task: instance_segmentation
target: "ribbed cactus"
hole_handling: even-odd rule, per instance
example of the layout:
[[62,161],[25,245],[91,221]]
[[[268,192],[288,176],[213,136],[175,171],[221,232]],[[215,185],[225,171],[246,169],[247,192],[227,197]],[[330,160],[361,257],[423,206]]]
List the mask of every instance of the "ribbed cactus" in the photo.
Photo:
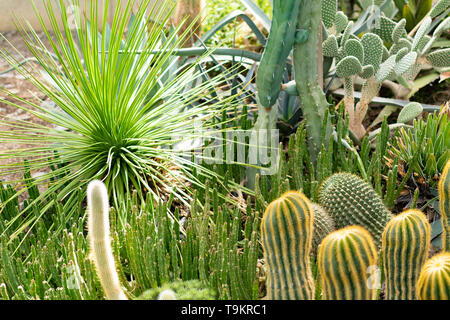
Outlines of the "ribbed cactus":
[[408,210],[393,218],[387,225],[382,237],[382,247],[381,254],[384,267],[384,271],[386,282],[386,290],[385,295],[387,300],[414,300],[416,296],[415,286],[421,270],[428,256],[430,244],[431,228],[425,216],[421,211],[415,210]]
[[443,171],[438,185],[440,210],[441,216],[441,220],[443,228],[442,240],[443,246],[443,251],[450,251],[450,227],[449,223],[450,209],[450,159],[446,164]]
[[314,213],[314,230],[312,244],[312,253],[316,253],[319,245],[323,239],[325,237],[332,232],[335,231],[335,224],[333,220],[325,210],[319,205],[315,203],[311,203],[311,207]]
[[450,252],[445,252],[437,255],[428,260],[423,267],[417,285],[417,295],[419,300],[450,300]]
[[115,262],[111,245],[109,219],[109,207],[107,190],[105,185],[99,181],[92,181],[88,187],[87,193],[88,215],[88,235],[90,243],[91,253],[96,269],[98,276],[107,299],[112,300],[128,300],[122,289],[116,269]]
[[262,219],[261,230],[265,261],[268,268],[267,281],[267,298],[274,300],[311,300],[314,296],[314,282],[311,269],[310,260],[310,254],[313,235],[313,225],[314,213],[311,207],[310,201],[300,192],[291,191],[283,195],[278,199],[269,204]]
[[328,300],[376,300],[377,287],[372,281],[371,277],[377,277],[370,274],[377,269],[377,251],[371,235],[364,228],[357,226],[350,226],[334,232],[327,236],[322,242],[319,247],[318,256],[318,265],[320,276],[322,283],[323,299]]
[[358,225],[367,229],[373,236],[377,245],[380,245],[382,233],[387,223],[392,217],[391,213],[386,209],[380,197],[370,185],[357,176],[349,173],[339,173],[331,176],[322,184],[319,195],[319,203],[329,214],[336,224],[336,228],[341,228],[352,225]]

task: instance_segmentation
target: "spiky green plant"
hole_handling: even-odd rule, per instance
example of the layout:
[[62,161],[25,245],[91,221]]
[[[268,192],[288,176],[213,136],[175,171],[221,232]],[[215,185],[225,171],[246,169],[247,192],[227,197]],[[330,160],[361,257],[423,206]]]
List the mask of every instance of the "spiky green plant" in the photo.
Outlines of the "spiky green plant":
[[414,120],[412,128],[400,128],[395,136],[393,144],[389,150],[389,154],[387,159],[388,163],[392,163],[396,157],[402,169],[400,173],[405,173],[411,167],[413,173],[415,178],[423,183],[436,187],[439,177],[443,172],[445,164],[450,160],[450,122],[446,113],[442,112],[440,113],[430,114],[424,119]]
[[450,251],[450,226],[449,222],[450,212],[450,159],[445,166],[442,173],[438,186],[439,198],[439,206],[441,215],[441,219],[443,232],[442,236],[443,242],[443,251]]
[[429,253],[431,233],[431,228],[424,214],[418,210],[408,210],[393,218],[387,225],[382,236],[382,246],[381,255],[384,266],[383,270],[385,275],[386,283],[386,299],[391,300],[414,300],[416,297],[416,283],[423,265],[427,259]]
[[417,285],[417,295],[420,300],[450,300],[450,252],[444,252],[434,256],[425,263],[421,272]]
[[[24,168],[19,158],[27,158],[30,172],[43,172],[61,162],[66,165],[35,179],[33,183],[47,189],[34,203],[48,203],[38,215],[23,211],[28,217],[15,236],[27,227],[30,231],[52,202],[73,196],[75,190],[84,186],[92,179],[103,180],[107,186],[113,205],[117,207],[136,190],[142,202],[149,191],[156,199],[164,199],[164,194],[172,194],[183,203],[189,204],[191,189],[185,187],[189,184],[203,185],[192,171],[197,171],[197,176],[216,177],[217,173],[192,160],[191,149],[180,147],[180,142],[197,141],[201,134],[195,128],[199,121],[205,130],[217,128],[215,117],[232,105],[229,100],[212,96],[209,90],[222,83],[225,73],[196,86],[190,85],[203,77],[197,70],[202,59],[177,71],[178,75],[165,82],[166,72],[173,72],[167,65],[184,39],[177,37],[178,28],[171,32],[165,27],[173,10],[170,2],[159,2],[152,7],[149,0],[142,1],[136,13],[132,16],[132,1],[119,1],[110,28],[96,18],[108,15],[109,0],[105,3],[103,12],[97,8],[99,2],[92,2],[83,21],[81,12],[75,11],[76,30],[71,29],[65,2],[59,0],[60,13],[51,1],[45,1],[47,18],[37,14],[51,47],[46,48],[37,35],[25,22],[19,21],[18,26],[27,46],[46,74],[46,80],[36,77],[33,69],[24,65],[17,68],[18,72],[26,78],[40,91],[56,104],[59,110],[53,110],[34,102],[23,99],[2,87],[0,91],[10,96],[3,102],[23,110],[49,124],[48,126],[22,121],[0,120],[11,130],[0,132],[2,143],[18,145],[0,155],[0,159],[16,160],[0,166],[0,176],[18,173]],[[0,56],[15,67],[18,61],[3,47]],[[80,8],[79,0],[74,0],[73,7]],[[51,22],[50,30],[45,25],[45,18]],[[62,27],[56,22],[61,15]],[[125,226],[125,217],[121,217],[121,224]],[[61,226],[53,226],[59,232]],[[20,189],[18,196],[26,190]]]
[[291,191],[269,204],[264,214],[261,224],[261,235],[263,243],[264,253],[268,271],[267,280],[267,298],[277,300],[311,300],[314,296],[314,281],[312,277],[310,261],[310,254],[313,235],[313,225],[314,213],[311,207],[309,199],[299,192]]
[[323,299],[330,300],[376,300],[377,287],[368,281],[371,275],[370,268],[376,268],[377,264],[377,251],[372,237],[368,231],[361,227],[357,226],[350,226],[334,232],[329,235],[324,239],[319,247],[318,258],[318,264],[323,293]]
[[378,194],[370,185],[357,176],[349,173],[339,173],[331,176],[322,184],[319,195],[319,202],[326,211],[328,212],[335,222],[337,228],[342,228],[353,225],[358,225],[367,229],[372,235],[378,247],[381,242],[381,235],[387,223],[392,217],[391,213],[387,210]]

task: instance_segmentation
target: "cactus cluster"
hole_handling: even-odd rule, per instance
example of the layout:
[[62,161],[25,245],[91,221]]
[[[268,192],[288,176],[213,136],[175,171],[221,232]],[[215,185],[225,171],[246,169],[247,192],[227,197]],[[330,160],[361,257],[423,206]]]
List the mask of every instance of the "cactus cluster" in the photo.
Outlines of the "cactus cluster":
[[[349,127],[359,139],[366,135],[366,130],[362,123],[366,115],[369,103],[377,96],[383,83],[389,82],[390,86],[400,92],[400,87],[408,88],[420,71],[428,66],[438,69],[450,67],[450,48],[433,50],[433,46],[445,30],[450,29],[450,18],[445,19],[435,29],[432,36],[427,35],[432,23],[432,17],[426,17],[414,36],[408,35],[405,28],[406,22],[405,18],[398,22],[392,20],[385,14],[393,9],[388,6],[378,19],[372,25],[372,29],[367,32],[360,38],[353,34],[354,23],[347,18],[343,12],[337,10],[337,0],[325,0],[323,4],[323,19],[328,33],[323,43],[324,56],[336,59],[336,75],[343,80],[345,96],[344,101],[350,121]],[[362,87],[361,98],[356,107],[354,99],[354,82],[356,78],[362,79]],[[379,1],[366,1],[362,8],[366,9],[373,5],[380,5]]]
[[[318,280],[320,284],[322,298],[329,300],[375,300],[378,296],[378,290],[382,287],[379,265],[381,261],[385,282],[385,300],[439,299],[448,300],[450,296],[450,256],[448,252],[441,253],[427,261],[429,253],[431,236],[431,227],[424,213],[418,210],[407,210],[392,218],[382,230],[382,241],[379,251],[373,237],[367,228],[352,223],[328,234],[320,243],[317,254]],[[269,204],[264,215],[261,228],[264,252],[268,271],[267,293],[269,299],[312,299],[314,281],[311,277],[311,260],[306,258],[311,254],[310,247],[317,212],[326,212],[309,201],[301,192],[291,191]],[[332,192],[328,189],[341,183],[348,186],[348,181],[357,179],[341,174],[335,174],[324,183],[322,192]],[[355,204],[346,205],[336,202],[341,218],[355,215],[350,211],[345,211],[347,207]],[[351,194],[345,195],[360,201],[360,207],[367,205],[363,198],[363,194],[370,198],[372,193],[365,191],[359,195]],[[448,194],[448,177],[444,173],[441,185]],[[353,185],[354,189],[365,189],[359,182]],[[444,204],[448,197],[443,199]],[[450,168],[449,161],[447,173]]]
[[331,176],[326,180],[322,184],[319,195],[319,203],[329,214],[336,224],[336,228],[342,228],[353,225],[358,225],[367,229],[373,236],[378,247],[381,241],[381,235],[385,226],[392,216],[390,212],[385,207],[380,197],[370,185],[357,176],[349,173],[340,173]]

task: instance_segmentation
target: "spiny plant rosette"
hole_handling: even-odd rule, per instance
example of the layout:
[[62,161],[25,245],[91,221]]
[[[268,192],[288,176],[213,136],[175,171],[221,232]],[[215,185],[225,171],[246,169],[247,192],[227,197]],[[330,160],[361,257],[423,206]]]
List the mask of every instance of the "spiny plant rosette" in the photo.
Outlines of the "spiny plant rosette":
[[431,228],[426,218],[425,214],[417,210],[408,210],[393,218],[387,225],[383,233],[381,254],[386,282],[386,288],[385,295],[387,300],[414,300],[416,297],[416,284],[423,265],[428,257],[430,245],[431,232]]
[[434,256],[425,263],[421,272],[417,285],[417,295],[419,300],[450,300],[450,252],[444,252]]
[[319,194],[319,203],[325,209],[336,224],[336,228],[342,228],[353,225],[358,225],[367,229],[372,235],[378,247],[381,245],[381,235],[387,223],[392,217],[391,213],[387,210],[378,194],[370,185],[357,176],[349,173],[339,173],[331,176],[322,184]]
[[375,300],[377,293],[376,283],[371,283],[368,279],[377,276],[370,273],[377,268],[377,250],[372,237],[368,231],[361,227],[357,226],[350,226],[334,232],[327,236],[322,242],[319,247],[318,256],[318,266],[322,285],[323,299],[330,300]]
[[313,235],[313,225],[314,213],[311,207],[310,201],[300,192],[291,191],[285,194],[280,198],[274,201],[267,207],[261,223],[261,234],[264,251],[264,255],[268,270],[267,279],[267,296],[270,299],[281,300],[311,300],[314,296],[314,282],[311,271],[310,258],[311,246]]
[[[1,101],[21,109],[46,122],[49,126],[23,121],[11,121],[6,118],[0,121],[10,129],[0,133],[1,142],[20,145],[0,155],[0,159],[27,159],[30,172],[45,172],[50,166],[56,169],[35,178],[33,184],[47,188],[35,202],[51,203],[74,195],[74,191],[84,186],[92,179],[102,180],[106,184],[114,206],[118,208],[136,190],[141,201],[145,201],[145,195],[149,192],[155,200],[165,199],[165,194],[171,195],[188,206],[192,192],[186,185],[204,186],[198,177],[221,177],[192,159],[192,149],[179,147],[180,143],[203,138],[195,128],[199,121],[204,130],[223,130],[215,119],[234,104],[227,98],[213,97],[210,90],[223,84],[225,73],[203,83],[200,71],[202,58],[176,71],[177,75],[166,75],[172,70],[168,65],[184,38],[177,36],[178,28],[170,32],[166,27],[173,9],[170,0],[152,6],[150,0],[141,1],[138,10],[133,14],[133,1],[119,1],[110,27],[99,23],[97,16],[108,16],[109,0],[104,5],[104,12],[99,11],[97,1],[92,1],[84,20],[80,11],[75,11],[76,30],[72,30],[65,3],[59,0],[60,12],[48,1],[44,2],[48,17],[43,17],[35,10],[50,46],[48,51],[34,31],[29,32],[27,23],[19,21],[18,26],[26,45],[45,73],[45,81],[36,76],[33,69],[24,65],[16,69],[41,92],[57,105],[57,110],[23,99],[4,88],[0,89],[12,99]],[[17,160],[0,166],[1,176],[20,173],[24,165]],[[13,66],[19,66],[18,61],[3,47],[0,56]],[[30,231],[38,218],[28,211],[29,219],[27,223]],[[75,0],[72,7],[81,8],[79,1]],[[60,13],[63,28],[57,27]],[[45,20],[49,20],[52,28],[46,28]],[[121,217],[122,226],[126,217]],[[22,188],[17,195],[26,191]],[[196,87],[190,84],[200,82]],[[152,24],[147,16],[152,16]],[[46,214],[44,208],[40,215]]]

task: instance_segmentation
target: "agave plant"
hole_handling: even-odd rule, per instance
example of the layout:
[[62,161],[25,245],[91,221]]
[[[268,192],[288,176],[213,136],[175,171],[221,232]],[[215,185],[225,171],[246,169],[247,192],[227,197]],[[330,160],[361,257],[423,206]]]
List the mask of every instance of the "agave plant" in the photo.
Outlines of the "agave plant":
[[[224,130],[216,118],[233,106],[233,96],[219,97],[210,93],[222,84],[226,74],[204,80],[204,75],[200,72],[203,56],[182,69],[174,70],[169,65],[187,33],[178,36],[179,28],[167,28],[174,5],[168,1],[152,5],[150,0],[142,0],[137,11],[133,14],[134,1],[119,1],[110,28],[105,21],[100,22],[97,17],[107,17],[109,1],[105,2],[103,11],[99,9],[96,1],[92,2],[83,18],[82,11],[68,12],[64,0],[58,0],[59,11],[50,1],[45,1],[47,18],[36,11],[50,46],[46,47],[35,32],[23,20],[16,23],[25,43],[46,74],[45,80],[36,76],[35,70],[25,64],[18,67],[18,60],[3,47],[0,55],[41,92],[57,105],[57,109],[51,109],[35,102],[26,100],[3,88],[0,92],[8,94],[9,98],[3,102],[23,110],[49,124],[48,126],[24,121],[12,121],[5,117],[0,120],[0,124],[9,126],[12,130],[0,132],[1,142],[17,145],[11,150],[0,154],[0,160],[17,160],[0,165],[0,178],[23,171],[24,164],[20,159],[27,159],[27,169],[31,172],[44,172],[50,167],[55,170],[25,182],[46,189],[33,203],[42,207],[39,216],[27,211],[28,220],[17,230],[16,235],[27,227],[29,231],[52,203],[71,197],[91,179],[101,179],[107,186],[114,206],[120,207],[135,189],[142,202],[149,193],[156,202],[167,193],[186,205],[190,200],[192,191],[186,186],[195,185],[202,188],[205,177],[221,180],[213,170],[208,170],[192,158],[191,147],[176,148],[198,140],[200,132],[196,128],[200,122],[204,130]],[[73,0],[71,8],[81,8],[79,0]],[[20,188],[16,196],[25,192],[26,188]],[[46,28],[45,19],[50,22],[51,28]],[[75,21],[76,29],[68,22]],[[71,12],[75,18],[67,19]],[[121,217],[124,226],[126,217]],[[68,214],[75,211],[70,208]]]

